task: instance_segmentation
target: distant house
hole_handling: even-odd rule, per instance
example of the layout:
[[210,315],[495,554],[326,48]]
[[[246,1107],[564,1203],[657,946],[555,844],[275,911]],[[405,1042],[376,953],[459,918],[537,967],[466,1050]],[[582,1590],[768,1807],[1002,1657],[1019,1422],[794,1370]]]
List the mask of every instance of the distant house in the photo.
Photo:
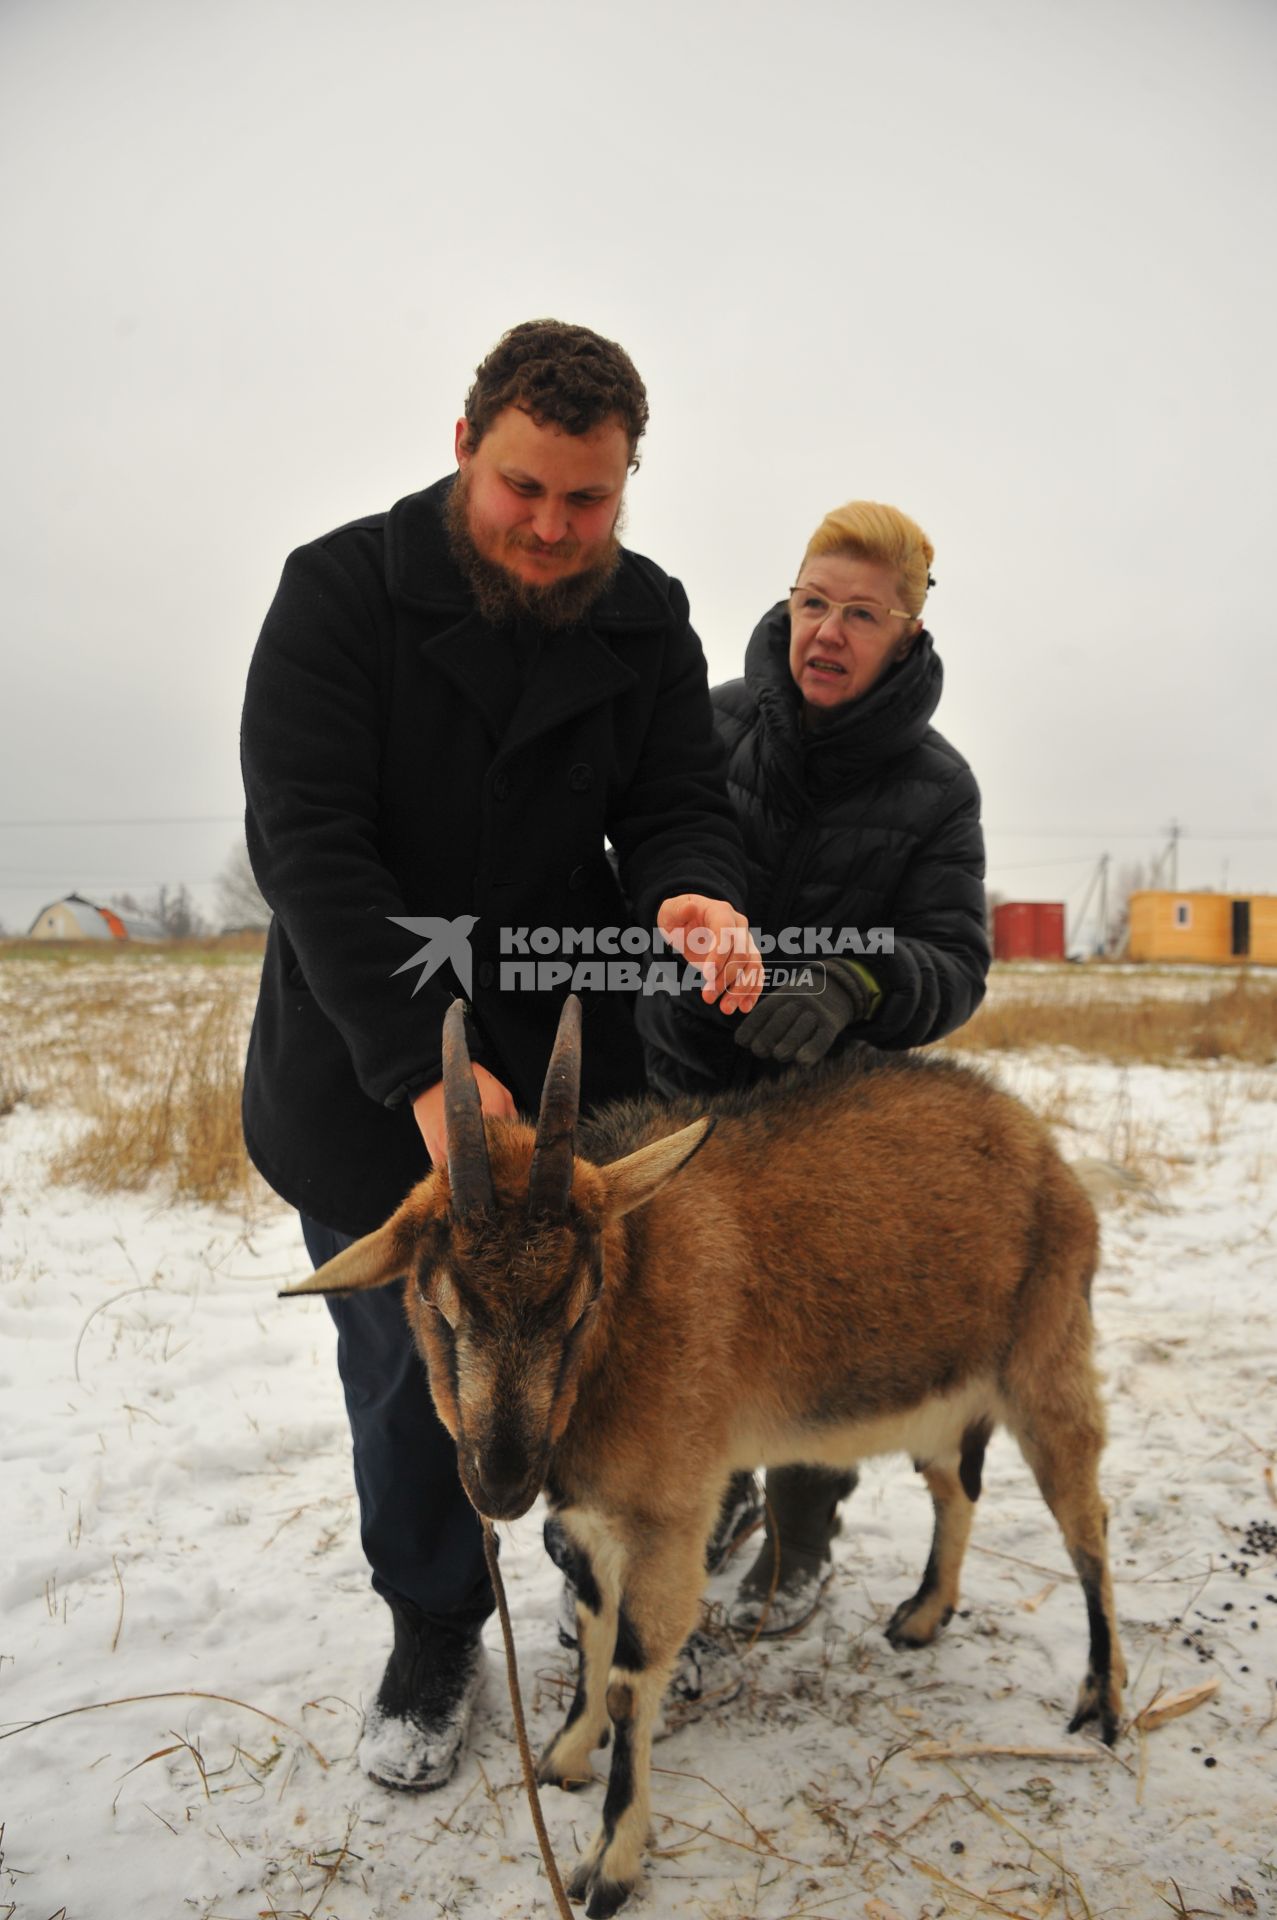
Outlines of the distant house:
[[1002,902],[994,908],[994,958],[1000,961],[1021,960],[1063,960],[1065,956],[1065,906],[1058,902]]
[[1137,961],[1215,963],[1244,962],[1277,965],[1277,896],[1203,892],[1137,891],[1130,896],[1129,958]]
[[93,903],[74,892],[40,910],[30,928],[28,938],[49,940],[158,941],[167,938],[164,928],[157,922],[133,913],[122,914],[114,909]]

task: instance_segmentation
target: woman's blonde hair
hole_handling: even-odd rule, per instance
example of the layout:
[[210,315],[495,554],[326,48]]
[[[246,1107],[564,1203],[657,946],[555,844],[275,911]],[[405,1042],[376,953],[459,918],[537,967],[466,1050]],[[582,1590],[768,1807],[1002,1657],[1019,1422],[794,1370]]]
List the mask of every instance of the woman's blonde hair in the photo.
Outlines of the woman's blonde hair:
[[893,506],[857,499],[835,509],[824,518],[809,542],[802,565],[819,556],[840,555],[885,564],[897,573],[901,609],[916,618],[921,614],[929,583],[929,571],[935,548],[918,524]]

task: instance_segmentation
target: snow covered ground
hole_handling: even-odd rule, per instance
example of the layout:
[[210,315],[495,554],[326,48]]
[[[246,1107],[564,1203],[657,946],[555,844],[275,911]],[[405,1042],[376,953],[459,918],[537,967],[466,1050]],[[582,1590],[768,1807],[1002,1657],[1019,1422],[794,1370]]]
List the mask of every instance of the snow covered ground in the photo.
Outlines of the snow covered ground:
[[[1277,1915],[1277,1071],[1224,1064],[1126,1070],[1058,1054],[998,1060],[996,1073],[1052,1119],[1067,1155],[1100,1154],[1139,1171],[1150,1184],[1105,1209],[1105,1255],[1094,1301],[1112,1430],[1104,1475],[1132,1714],[1158,1695],[1218,1681],[1213,1697],[1154,1731],[1126,1730],[1113,1756],[1064,1730],[1085,1658],[1085,1611],[1057,1534],[1012,1444],[993,1443],[961,1612],[932,1649],[898,1655],[880,1632],[895,1603],[916,1584],[930,1535],[929,1502],[906,1461],[872,1464],[845,1513],[836,1577],[817,1623],[790,1641],[753,1649],[741,1698],[657,1748],[655,1849],[637,1914],[907,1920],[986,1914],[1146,1920],[1168,1913]],[[306,1266],[293,1217],[262,1197],[245,1216],[143,1195],[95,1196],[47,1182],[51,1153],[83,1123],[69,1103],[49,1100],[0,1117],[0,1920],[229,1920],[548,1915],[552,1911],[523,1794],[494,1621],[492,1671],[470,1754],[450,1787],[426,1798],[391,1796],[360,1775],[352,1757],[387,1645],[385,1610],[369,1591],[358,1543],[332,1329],[322,1304],[275,1298]],[[557,1585],[534,1514],[504,1531],[503,1558],[534,1745],[565,1710],[572,1676],[553,1633]],[[603,1790],[545,1797],[550,1834],[565,1867],[598,1820]],[[1047,1748],[1050,1757],[926,1758],[935,1743]],[[64,1035],[78,989],[70,983],[49,1017]],[[29,1022],[7,1041],[31,1054],[41,1037]],[[113,975],[124,995],[148,970]]]

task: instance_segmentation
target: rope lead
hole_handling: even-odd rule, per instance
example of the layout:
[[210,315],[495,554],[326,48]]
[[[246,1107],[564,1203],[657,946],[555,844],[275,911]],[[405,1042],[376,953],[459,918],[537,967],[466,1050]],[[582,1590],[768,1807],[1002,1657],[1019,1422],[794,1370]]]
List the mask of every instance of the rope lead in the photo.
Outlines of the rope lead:
[[499,1569],[496,1539],[492,1521],[481,1515],[485,1557],[497,1603],[505,1649],[508,1684],[525,1786],[543,1862],[561,1920],[574,1920],[556,1864],[543,1819],[523,1711],[512,1630],[504,1588]]

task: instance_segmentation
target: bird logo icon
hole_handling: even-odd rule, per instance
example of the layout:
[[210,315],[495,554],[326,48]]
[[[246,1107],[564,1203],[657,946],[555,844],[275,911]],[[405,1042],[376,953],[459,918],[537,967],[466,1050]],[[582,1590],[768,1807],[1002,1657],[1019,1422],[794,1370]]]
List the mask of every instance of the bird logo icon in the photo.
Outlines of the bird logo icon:
[[426,943],[393,972],[392,978],[420,964],[422,972],[413,989],[414,997],[445,963],[450,962],[464,995],[471,996],[473,959],[469,938],[479,916],[466,914],[451,920],[433,916],[415,917],[387,916],[393,923],[424,939]]

